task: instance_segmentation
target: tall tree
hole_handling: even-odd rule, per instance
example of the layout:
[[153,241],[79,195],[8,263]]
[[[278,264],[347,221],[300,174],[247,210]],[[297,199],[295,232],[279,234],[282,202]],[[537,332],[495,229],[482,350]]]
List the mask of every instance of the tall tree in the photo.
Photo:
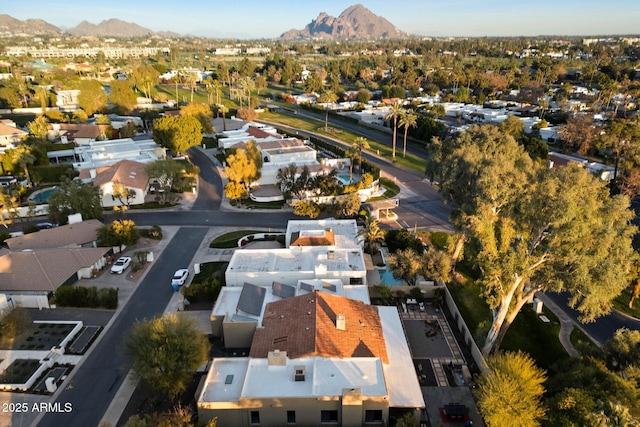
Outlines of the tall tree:
[[403,111],[402,105],[397,103],[392,104],[389,113],[385,117],[385,119],[393,121],[393,125],[392,148],[392,159],[395,160],[396,154],[397,131],[398,123],[398,119]]
[[29,173],[28,166],[35,163],[37,157],[34,155],[32,147],[22,144],[24,145],[20,145],[11,151],[12,163],[20,167],[24,173],[28,184],[30,185],[31,181]]
[[145,167],[145,171],[149,177],[159,184],[157,191],[161,202],[167,202],[171,196],[172,192],[170,191],[174,183],[176,183],[182,177],[183,165],[175,160],[169,158],[167,159],[163,159],[150,163]]
[[77,87],[80,91],[78,98],[79,105],[86,113],[89,116],[101,111],[106,107],[108,97],[101,83],[96,80],[82,80],[77,83]]
[[260,178],[260,170],[262,166],[262,160],[260,152],[254,141],[249,141],[244,148],[237,149],[235,153],[229,155],[226,161],[225,173],[230,182],[244,185],[247,190],[250,188],[251,184]]
[[318,103],[325,104],[325,132],[328,131],[328,114],[330,105],[336,102],[338,98],[335,92],[331,90],[327,90],[320,95],[317,100]]
[[169,116],[155,120],[153,124],[153,138],[155,142],[177,154],[185,152],[191,147],[199,144],[202,140],[202,126],[200,122],[196,117],[189,115],[182,115],[180,116]]
[[542,403],[542,398],[545,391],[544,384],[546,377],[545,371],[537,367],[531,357],[521,352],[508,352],[495,355],[488,359],[489,369],[480,376],[478,383],[477,400],[479,409],[488,427],[511,427],[515,424],[524,427],[535,427],[540,425],[540,421],[545,415],[545,409]]
[[128,114],[134,109],[137,102],[137,97],[131,86],[129,81],[121,80],[113,80],[111,83],[111,90],[109,96],[109,102],[114,105],[114,111],[119,114]]
[[180,108],[180,114],[184,116],[192,116],[196,118],[200,122],[203,133],[209,134],[213,132],[213,124],[212,122],[213,114],[210,107],[204,104],[192,104],[187,105]]
[[45,141],[47,137],[48,129],[49,125],[49,121],[45,115],[40,114],[32,121],[27,123],[27,127],[28,127],[31,135],[40,140]]
[[362,151],[371,148],[367,139],[363,137],[357,137],[352,144],[352,148],[354,148],[358,153],[358,165],[360,173],[362,174]]
[[506,332],[525,303],[538,291],[568,291],[573,295],[569,303],[580,312],[582,321],[592,321],[610,310],[611,302],[628,284],[635,256],[630,242],[636,228],[630,224],[629,199],[623,196],[610,197],[606,186],[582,168],[573,166],[551,171],[534,165],[528,155],[510,136],[502,134],[493,125],[472,128],[451,143],[454,150],[444,158],[442,189],[446,200],[453,200],[456,204],[452,211],[452,222],[467,240],[482,274],[480,280],[484,296],[492,310],[492,324],[482,349],[485,356],[497,349]]
[[607,122],[603,130],[605,132],[599,135],[596,142],[596,146],[608,153],[610,158],[614,160],[614,179],[617,178],[619,170],[629,169],[640,166],[640,127],[631,121],[623,119],[614,119]]
[[358,233],[358,235],[364,238],[364,242],[368,250],[368,253],[373,255],[375,245],[384,241],[385,232],[380,228],[378,220],[373,216],[368,215],[365,219],[363,228]]
[[400,116],[399,122],[399,126],[404,128],[403,151],[403,157],[406,157],[407,138],[407,134],[410,127],[415,127],[417,123],[417,117],[416,113],[414,113],[412,109],[402,112]]
[[173,398],[185,390],[197,368],[203,363],[207,361],[208,344],[205,337],[199,330],[195,322],[187,317],[173,314],[136,322],[131,330],[125,338],[125,343],[132,365],[134,375],[153,396],[158,398],[163,397]]

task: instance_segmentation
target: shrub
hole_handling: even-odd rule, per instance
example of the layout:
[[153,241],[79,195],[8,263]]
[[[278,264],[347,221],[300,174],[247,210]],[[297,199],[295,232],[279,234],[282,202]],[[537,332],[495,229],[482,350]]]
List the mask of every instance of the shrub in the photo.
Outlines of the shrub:
[[142,237],[149,238],[157,240],[161,240],[163,236],[161,227],[157,225],[153,225],[148,229],[140,229],[140,234]]
[[24,234],[28,234],[32,233],[40,231],[38,230],[40,229],[36,226],[38,225],[30,224],[29,225],[25,225],[22,229],[22,231]]
[[118,294],[118,289],[114,288],[107,288],[99,289],[95,286],[88,288],[83,287],[61,286],[56,292],[56,304],[59,306],[100,308],[113,309],[117,308]]
[[77,176],[77,172],[75,172],[71,164],[59,164],[57,165],[35,166],[29,167],[30,176],[33,182],[38,184],[43,183],[56,183],[64,181],[64,177],[73,177]]
[[219,294],[222,285],[219,279],[215,278],[199,283],[192,283],[190,286],[182,288],[182,293],[186,299],[192,302],[215,302]]

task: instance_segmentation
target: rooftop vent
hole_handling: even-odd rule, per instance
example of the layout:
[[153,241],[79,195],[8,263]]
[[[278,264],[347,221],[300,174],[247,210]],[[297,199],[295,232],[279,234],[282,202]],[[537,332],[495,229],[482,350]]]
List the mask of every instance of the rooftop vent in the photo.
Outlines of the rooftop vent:
[[305,381],[305,366],[301,365],[297,365],[294,369],[295,369],[294,380],[296,382],[301,382]]
[[336,329],[338,330],[342,330],[342,331],[346,330],[346,322],[345,315],[343,314],[338,314],[336,317]]

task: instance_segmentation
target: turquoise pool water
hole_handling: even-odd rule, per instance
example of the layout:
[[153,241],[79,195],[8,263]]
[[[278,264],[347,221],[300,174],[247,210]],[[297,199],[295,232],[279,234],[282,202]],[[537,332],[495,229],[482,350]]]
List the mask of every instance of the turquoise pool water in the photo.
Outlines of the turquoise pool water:
[[[349,175],[338,175],[337,178],[343,185],[349,185],[350,183],[349,179]],[[355,182],[355,179],[354,180]]]
[[35,192],[28,197],[28,200],[31,201],[39,203],[45,203],[47,202],[49,197],[54,190],[55,192],[56,187],[54,186],[55,187],[50,187],[39,190]]
[[394,277],[392,272],[387,269],[383,270],[379,270],[380,278],[383,283],[389,286],[400,286],[404,285],[404,282],[395,278]]

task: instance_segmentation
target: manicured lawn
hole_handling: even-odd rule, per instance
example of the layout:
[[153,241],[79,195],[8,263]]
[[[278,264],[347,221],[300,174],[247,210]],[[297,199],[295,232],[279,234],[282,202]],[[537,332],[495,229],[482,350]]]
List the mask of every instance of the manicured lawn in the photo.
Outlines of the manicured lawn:
[[591,354],[594,352],[601,351],[597,344],[592,341],[580,328],[574,327],[570,335],[570,339],[575,348],[581,353]]
[[211,248],[234,248],[238,247],[237,243],[239,239],[245,236],[258,233],[262,233],[265,231],[253,230],[240,230],[223,234],[219,236],[212,240],[209,246]]
[[227,262],[213,262],[209,263],[204,263],[200,264],[200,273],[195,275],[192,282],[190,286],[214,279],[215,278],[220,278],[222,281],[222,285],[224,285],[224,274],[229,263]]
[[383,186],[386,190],[382,196],[374,197],[369,199],[368,201],[374,201],[387,199],[395,197],[400,191],[399,187],[396,183],[391,180],[387,178],[381,177],[379,181],[382,187]]
[[628,305],[630,298],[630,293],[628,290],[624,290],[618,297],[614,299],[613,303],[613,307],[617,310],[628,315],[636,318],[640,318],[640,299],[636,299],[632,308],[629,308]]
[[[316,133],[333,138],[337,139],[347,144],[351,144],[361,135],[342,128],[338,125],[332,124],[328,127],[328,131],[325,131],[324,121],[304,117],[295,117],[275,112],[265,112],[260,114],[259,119],[279,124],[281,124]],[[402,156],[402,138],[398,138],[398,143],[395,162],[406,167],[423,172],[426,165],[424,160],[410,153],[405,157]],[[371,147],[368,151],[379,155],[387,159],[391,159],[392,149],[391,145],[367,138]],[[385,133],[380,133],[380,137],[377,139],[386,141],[390,139],[389,135]]]
[[429,231],[422,230],[417,232],[418,236],[422,238],[423,241],[429,241],[437,248],[443,250],[447,248],[447,244],[450,234],[445,232]]
[[[501,350],[521,350],[530,354],[542,368],[547,368],[556,361],[569,356],[560,343],[558,336],[560,325],[558,319],[551,311],[544,307],[544,314],[550,319],[549,323],[543,323],[532,310],[530,305],[525,305],[506,334],[501,346]],[[467,276],[466,284],[462,285],[449,286],[450,291],[456,303],[461,314],[470,330],[477,340],[484,340],[484,334],[480,337],[476,336],[478,329],[486,329],[491,321],[491,313],[489,307],[481,296],[481,288]],[[477,345],[481,346],[482,342]]]
[[526,304],[519,313],[506,335],[501,346],[501,350],[509,350],[514,351],[521,350],[530,354],[540,367],[547,369],[554,363],[559,360],[569,357],[559,340],[558,336],[560,329],[560,322],[553,312],[544,307],[542,312],[551,321],[547,323],[542,322],[533,310],[530,304]]

